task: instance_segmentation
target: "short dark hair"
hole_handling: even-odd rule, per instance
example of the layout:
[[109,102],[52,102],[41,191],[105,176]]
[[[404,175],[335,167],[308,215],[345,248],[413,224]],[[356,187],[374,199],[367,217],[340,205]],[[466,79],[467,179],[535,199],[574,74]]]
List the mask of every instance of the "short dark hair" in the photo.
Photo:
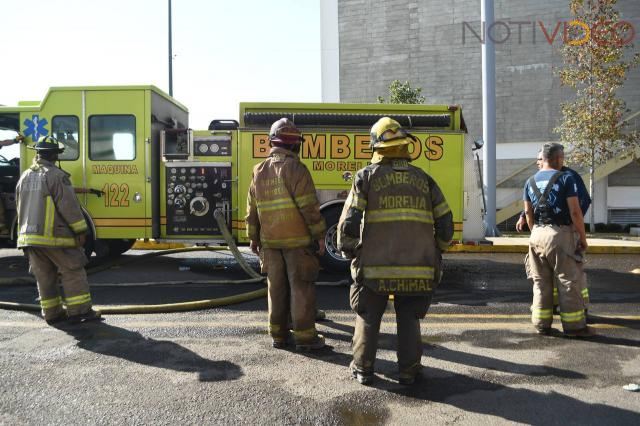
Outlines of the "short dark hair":
[[564,147],[562,144],[554,142],[548,142],[543,145],[542,150],[542,158],[545,160],[555,159],[559,154],[564,152]]

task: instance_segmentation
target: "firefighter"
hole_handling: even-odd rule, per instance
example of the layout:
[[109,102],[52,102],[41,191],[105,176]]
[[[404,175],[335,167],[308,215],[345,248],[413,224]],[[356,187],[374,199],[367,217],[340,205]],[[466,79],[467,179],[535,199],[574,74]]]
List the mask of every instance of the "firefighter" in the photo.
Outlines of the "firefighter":
[[[83,248],[88,228],[67,173],[54,165],[59,154],[64,150],[53,137],[45,136],[39,139],[33,148],[38,152],[32,166],[23,173],[16,188],[18,223],[18,237],[17,246],[23,249],[29,260],[30,268],[36,279],[43,316],[47,323],[52,325],[68,319],[72,323],[78,323],[100,319],[100,313],[92,309],[92,304],[87,277],[84,267],[87,261]],[[58,274],[61,279],[63,294],[59,293]]]
[[353,259],[351,269],[354,281],[350,290],[350,304],[357,316],[352,344],[353,360],[350,365],[351,374],[362,384],[369,384],[373,378],[380,323],[390,295],[394,294],[398,339],[397,353],[399,368],[399,383],[409,385],[421,377],[422,346],[419,321],[426,316],[434,291],[440,280],[442,259],[441,254],[450,244],[453,233],[452,213],[437,183],[421,169],[411,165],[408,147],[416,138],[401,127],[397,121],[385,116],[375,123],[371,130],[371,146],[374,152],[371,164],[357,172],[338,224],[338,246],[345,257]]
[[254,167],[248,194],[246,224],[251,250],[261,257],[262,271],[268,275],[269,332],[272,338],[272,346],[279,349],[286,347],[289,334],[288,317],[291,317],[296,350],[315,350],[324,347],[324,337],[317,333],[315,326],[316,304],[315,281],[319,271],[319,261],[316,255],[323,256],[324,249],[325,222],[320,212],[315,187],[308,169],[298,158],[302,141],[302,134],[288,118],[282,118],[271,125],[269,138],[271,147],[268,158]]
[[[568,167],[564,166],[564,150],[559,158],[561,167],[561,171],[570,173],[574,179],[577,186],[577,194],[580,207],[584,218],[592,202],[590,195],[582,178],[578,172]],[[578,266],[582,269],[580,282],[581,286],[581,292],[585,305],[585,313],[588,323],[590,322],[588,314],[589,293],[587,277],[584,268],[584,262],[579,262]],[[553,290],[553,312],[559,315],[559,299],[558,292],[559,282],[556,276],[554,279],[555,284]],[[521,233],[524,229],[526,221],[526,216],[523,210],[516,224],[516,230]],[[542,158],[542,150],[540,150],[537,155],[536,163],[539,170],[542,168],[543,159]],[[527,278],[531,279],[529,273],[528,260],[528,256],[525,256],[525,264],[527,272]],[[579,239],[576,233],[576,242]]]
[[[3,201],[0,197],[0,235],[7,235],[9,232],[9,228],[6,222],[5,214],[5,210]],[[8,146],[17,143],[21,142],[25,137],[19,134],[16,138],[12,139],[4,140],[0,141],[0,149],[5,146]]]
[[577,184],[571,173],[561,171],[563,152],[563,145],[556,143],[545,143],[542,150],[543,163],[541,169],[526,182],[524,189],[524,204],[527,223],[532,230],[529,245],[529,272],[533,280],[532,322],[539,334],[550,334],[553,317],[553,299],[554,277],[557,277],[560,313],[564,334],[571,337],[587,337],[593,335],[593,331],[586,325],[585,306],[581,292],[582,268],[579,264],[588,245],[586,239],[583,217],[578,198]]

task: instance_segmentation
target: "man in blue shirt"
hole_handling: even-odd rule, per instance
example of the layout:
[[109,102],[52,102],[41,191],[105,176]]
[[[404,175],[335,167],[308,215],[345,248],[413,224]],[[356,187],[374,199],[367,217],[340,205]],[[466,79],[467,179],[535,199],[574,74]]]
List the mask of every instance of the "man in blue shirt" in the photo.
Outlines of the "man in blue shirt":
[[[584,181],[578,172],[568,167],[564,166],[564,150],[560,158],[562,167],[559,170],[570,173],[574,179],[577,186],[577,194],[580,207],[584,219],[592,201]],[[581,277],[581,293],[585,303],[585,313],[589,303],[589,293],[586,274],[583,269],[584,264],[580,262],[579,266],[582,270]],[[526,216],[523,210],[516,224],[516,228],[517,232],[522,232],[526,223]],[[554,313],[559,313],[558,308],[559,303],[558,298],[558,286],[557,282],[553,289]],[[542,156],[542,150],[539,150],[536,161],[538,169],[541,169],[543,161]],[[528,265],[528,255],[525,259],[525,265]],[[527,278],[530,278],[527,267]],[[589,322],[589,318],[587,315],[587,322]]]
[[546,143],[542,150],[542,168],[526,182],[524,190],[524,208],[528,226],[532,231],[529,244],[529,267],[533,284],[532,322],[540,334],[550,334],[553,317],[553,298],[554,276],[558,279],[560,314],[565,335],[576,337],[586,337],[593,334],[586,324],[585,307],[581,292],[582,269],[578,263],[588,246],[585,233],[583,216],[578,199],[577,183],[571,174],[561,171],[564,156],[562,144],[554,143]]

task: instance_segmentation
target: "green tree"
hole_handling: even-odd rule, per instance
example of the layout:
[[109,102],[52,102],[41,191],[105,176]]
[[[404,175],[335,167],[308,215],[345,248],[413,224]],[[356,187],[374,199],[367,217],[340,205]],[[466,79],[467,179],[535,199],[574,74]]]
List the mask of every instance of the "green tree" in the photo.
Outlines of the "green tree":
[[425,102],[425,97],[421,95],[422,87],[412,88],[407,80],[402,84],[398,79],[390,83],[388,89],[389,95],[388,102],[379,95],[377,99],[378,103],[403,104],[421,104]]
[[[617,0],[570,0],[570,8],[573,20],[568,26],[567,36],[561,49],[564,65],[558,73],[562,85],[572,88],[576,93],[575,99],[561,104],[562,119],[555,131],[567,145],[570,151],[568,157],[571,163],[590,165],[590,191],[595,204],[595,186],[594,171],[596,166],[618,155],[633,152],[633,148],[639,144],[640,134],[636,131],[630,131],[623,117],[628,111],[624,101],[617,96],[617,90],[623,86],[628,71],[640,64],[640,54],[630,55],[633,46],[630,42],[635,32],[631,24],[621,21],[616,6]],[[594,211],[592,207],[589,221],[591,233],[595,231]]]

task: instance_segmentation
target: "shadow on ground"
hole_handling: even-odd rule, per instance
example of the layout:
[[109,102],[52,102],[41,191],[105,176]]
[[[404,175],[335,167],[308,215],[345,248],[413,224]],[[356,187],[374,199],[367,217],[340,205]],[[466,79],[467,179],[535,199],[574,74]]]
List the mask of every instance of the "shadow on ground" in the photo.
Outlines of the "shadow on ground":
[[241,367],[228,361],[215,361],[207,359],[171,341],[161,341],[148,338],[139,333],[101,322],[96,322],[76,326],[66,325],[58,328],[76,339],[78,347],[99,354],[123,359],[129,362],[181,372],[191,372],[198,373],[199,380],[205,382],[213,381],[234,380],[239,378],[243,375]]
[[[397,384],[397,366],[395,362],[378,359],[376,363],[376,378],[371,387],[421,402],[435,402],[447,404],[465,411],[494,416],[508,421],[529,424],[557,424],[567,420],[572,424],[600,424],[608,418],[618,424],[637,425],[637,412],[601,404],[594,404],[555,392],[546,393],[522,388],[517,385],[534,382],[551,384],[562,383],[567,385],[566,380],[576,380],[583,383],[590,378],[574,370],[540,365],[523,364],[455,350],[437,345],[426,345],[425,352],[426,357],[486,370],[500,374],[483,374],[482,378],[433,367],[425,367],[423,371],[424,378],[412,386],[407,387]],[[337,403],[335,408],[346,419],[367,419],[367,424],[382,423],[388,414],[385,408],[359,410],[358,403],[362,399],[356,395],[353,401],[345,400]],[[303,355],[311,358],[343,366],[346,371],[351,359],[350,355],[338,352],[329,347],[321,351]],[[328,327],[335,329],[339,332],[325,332],[326,336],[340,340],[346,340],[344,333],[352,332],[353,328],[330,322],[323,323]],[[395,346],[390,347],[387,342],[393,342],[395,336],[382,333],[379,348],[395,350]],[[501,339],[505,345],[515,338],[527,338],[521,333],[508,332]],[[620,345],[620,339],[601,336],[592,342]],[[525,343],[524,347],[539,345],[542,338],[532,337],[530,344]],[[567,339],[557,339],[551,344],[563,345],[567,343]],[[483,338],[476,335],[474,340]]]

